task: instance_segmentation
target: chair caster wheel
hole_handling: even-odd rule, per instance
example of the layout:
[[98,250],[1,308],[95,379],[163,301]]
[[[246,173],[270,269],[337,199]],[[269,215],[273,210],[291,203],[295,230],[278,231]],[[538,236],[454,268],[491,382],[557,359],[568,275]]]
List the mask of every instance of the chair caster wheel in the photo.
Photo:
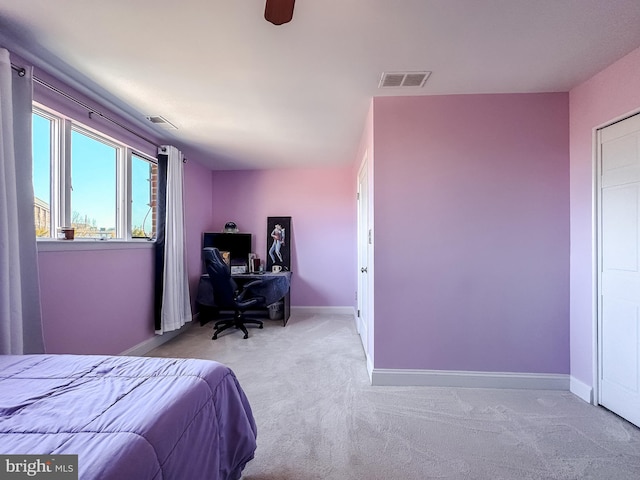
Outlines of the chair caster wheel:
[[248,334],[245,334],[243,338],[246,339],[248,338]]
[[263,325],[259,325],[259,327],[257,328],[262,329],[263,327]]
[[216,340],[217,338],[217,334],[214,334],[212,338],[212,340]]

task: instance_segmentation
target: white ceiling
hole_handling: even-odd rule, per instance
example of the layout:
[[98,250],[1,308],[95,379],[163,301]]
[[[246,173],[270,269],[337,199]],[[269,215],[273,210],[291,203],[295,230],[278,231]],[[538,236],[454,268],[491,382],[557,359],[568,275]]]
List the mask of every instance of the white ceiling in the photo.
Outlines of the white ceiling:
[[[567,91],[640,45],[640,0],[296,0],[293,22],[277,27],[263,20],[264,0],[0,0],[0,43],[33,61],[44,60],[45,65],[89,86],[144,123],[146,115],[161,115],[178,127],[170,136],[179,147],[195,153],[212,168],[231,169],[342,165],[353,163],[371,98],[384,95],[417,95]],[[378,84],[383,71],[433,71],[424,88],[378,89]]]

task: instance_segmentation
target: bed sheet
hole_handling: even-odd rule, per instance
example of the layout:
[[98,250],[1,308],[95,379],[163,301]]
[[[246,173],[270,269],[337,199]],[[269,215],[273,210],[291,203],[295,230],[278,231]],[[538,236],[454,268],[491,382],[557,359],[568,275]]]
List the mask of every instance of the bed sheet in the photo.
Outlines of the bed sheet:
[[0,357],[0,454],[78,454],[79,478],[88,480],[129,479],[200,479],[239,480],[243,468],[253,457],[256,446],[256,428],[250,405],[233,372],[227,367],[217,362],[192,359],[173,359],[112,356],[46,355],[4,356]]

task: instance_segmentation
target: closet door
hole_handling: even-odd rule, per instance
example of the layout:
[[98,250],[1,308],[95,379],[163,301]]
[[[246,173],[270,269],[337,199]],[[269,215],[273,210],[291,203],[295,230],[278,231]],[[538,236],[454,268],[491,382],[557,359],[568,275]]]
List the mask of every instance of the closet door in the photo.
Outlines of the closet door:
[[357,303],[358,307],[357,316],[357,326],[367,360],[367,364],[370,371],[373,364],[373,329],[371,324],[370,299],[370,290],[371,280],[369,272],[371,253],[371,233],[369,199],[368,161],[366,154],[358,174],[357,196],[358,208],[358,280]]
[[598,339],[599,349],[599,403],[633,423],[640,426],[640,114],[600,130],[600,182],[599,223],[600,229],[599,282],[600,294]]

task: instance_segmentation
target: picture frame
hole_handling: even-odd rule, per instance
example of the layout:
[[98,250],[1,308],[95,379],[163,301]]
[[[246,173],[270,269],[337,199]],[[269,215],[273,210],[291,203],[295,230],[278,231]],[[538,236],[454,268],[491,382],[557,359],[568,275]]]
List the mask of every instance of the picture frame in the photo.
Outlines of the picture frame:
[[291,271],[291,260],[292,232],[291,227],[292,221],[292,217],[288,216],[282,216],[278,217],[267,217],[267,244],[266,269],[268,272],[272,271],[274,265],[280,266],[282,271]]
[[248,256],[248,268],[250,273],[252,273],[257,272],[256,263],[258,259],[258,257],[256,253],[249,253]]

